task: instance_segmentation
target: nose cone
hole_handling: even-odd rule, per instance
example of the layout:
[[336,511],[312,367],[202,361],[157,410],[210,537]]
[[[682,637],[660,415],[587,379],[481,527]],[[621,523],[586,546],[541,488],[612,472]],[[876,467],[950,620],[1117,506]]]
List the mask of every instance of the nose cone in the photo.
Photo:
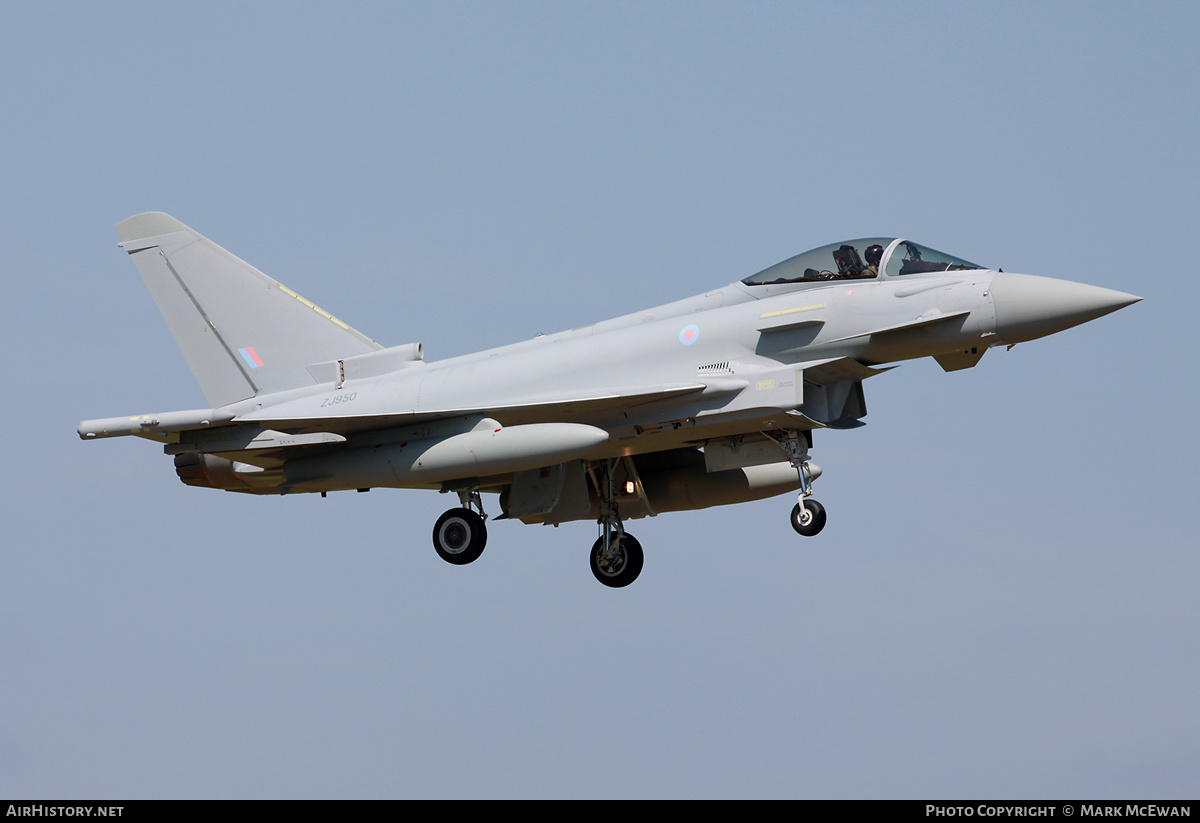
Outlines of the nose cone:
[[1063,280],[1018,274],[999,273],[994,277],[990,289],[995,308],[997,335],[1006,343],[1013,344],[1046,336],[1086,322],[1140,301],[1140,297],[1113,290]]

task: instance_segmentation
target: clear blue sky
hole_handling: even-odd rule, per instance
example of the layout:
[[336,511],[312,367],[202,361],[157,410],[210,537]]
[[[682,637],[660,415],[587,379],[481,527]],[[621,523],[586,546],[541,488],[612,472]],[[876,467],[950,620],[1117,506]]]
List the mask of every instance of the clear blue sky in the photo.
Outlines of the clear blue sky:
[[[0,37],[0,204],[8,363],[0,588],[0,797],[1196,797],[1200,792],[1200,617],[1196,528],[1197,160],[1200,6],[1189,3],[449,3],[11,4]],[[899,235],[1004,270],[1060,277],[1143,295],[1145,302],[1064,334],[988,354],[975,370],[945,375],[932,361],[911,363],[868,382],[865,429],[817,434],[818,494],[831,519],[820,539],[800,542],[787,524],[788,497],[633,523],[648,558],[638,583],[618,592],[597,585],[586,567],[594,524],[546,528],[495,522],[482,560],[460,569],[435,557],[429,531],[448,498],[424,491],[258,498],[184,487],[156,445],[135,439],[82,444],[74,428],[84,418],[201,407],[204,401],[111,227],[129,214],[166,210],[387,346],[421,340],[434,360],[642,309],[720,286],[811,247],[854,236]]]

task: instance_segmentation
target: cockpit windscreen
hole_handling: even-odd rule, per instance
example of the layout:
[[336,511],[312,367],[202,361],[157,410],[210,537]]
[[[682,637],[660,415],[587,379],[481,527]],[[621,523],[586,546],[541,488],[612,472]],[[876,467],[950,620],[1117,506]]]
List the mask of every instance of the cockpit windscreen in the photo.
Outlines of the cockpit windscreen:
[[892,238],[866,238],[827,245],[801,254],[770,267],[741,281],[747,285],[763,285],[800,282],[874,278],[878,276],[878,270],[884,250],[892,243]]
[[[823,246],[798,255],[768,268],[743,280],[744,284],[752,286],[855,279],[878,278],[881,264],[889,277],[923,273],[980,269],[984,267],[907,240],[896,241],[892,238],[863,238]],[[896,247],[887,253],[894,241]]]
[[984,267],[975,264],[906,240],[900,243],[892,252],[886,264],[886,271],[889,276],[898,276],[920,273],[980,269]]

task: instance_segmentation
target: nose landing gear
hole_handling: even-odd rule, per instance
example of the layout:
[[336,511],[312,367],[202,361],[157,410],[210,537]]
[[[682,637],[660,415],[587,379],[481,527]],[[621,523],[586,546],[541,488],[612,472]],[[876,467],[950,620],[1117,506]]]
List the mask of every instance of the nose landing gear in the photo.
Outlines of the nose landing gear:
[[801,483],[797,504],[793,507],[790,517],[791,526],[800,535],[810,537],[819,534],[826,524],[827,515],[824,508],[816,499],[811,499],[813,478],[820,475],[820,469],[809,462],[808,451],[811,444],[811,433],[793,430],[778,432],[763,432],[766,436],[775,441],[788,455],[790,465],[797,470]]

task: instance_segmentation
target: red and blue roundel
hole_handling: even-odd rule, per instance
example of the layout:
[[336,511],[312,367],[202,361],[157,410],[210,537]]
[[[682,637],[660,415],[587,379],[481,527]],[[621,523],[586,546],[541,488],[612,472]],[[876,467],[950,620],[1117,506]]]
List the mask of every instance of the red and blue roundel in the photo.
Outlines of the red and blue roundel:
[[699,336],[700,331],[698,325],[689,325],[682,329],[679,334],[679,339],[682,344],[686,345],[690,345],[696,342]]

